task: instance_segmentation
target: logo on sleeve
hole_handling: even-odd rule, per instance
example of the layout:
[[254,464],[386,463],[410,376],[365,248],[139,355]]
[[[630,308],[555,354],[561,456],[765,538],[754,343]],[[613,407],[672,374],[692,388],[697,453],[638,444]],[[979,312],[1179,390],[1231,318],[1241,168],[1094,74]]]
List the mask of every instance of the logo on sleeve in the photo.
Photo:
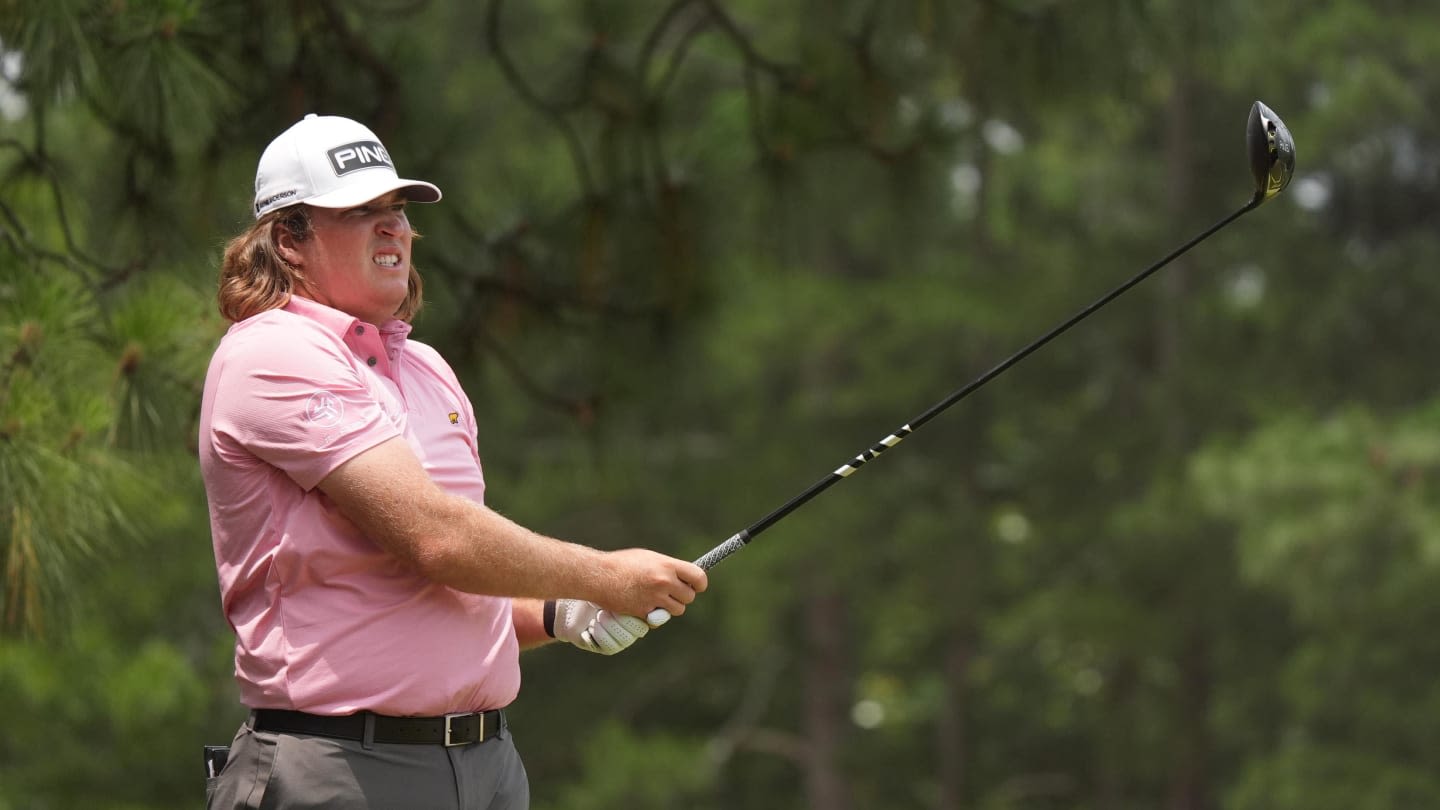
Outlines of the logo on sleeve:
[[339,424],[343,416],[343,403],[334,395],[325,391],[318,391],[310,396],[306,406],[306,419],[320,427],[331,427]]
[[459,424],[459,413],[453,411],[448,413],[448,418],[451,424],[455,425]]

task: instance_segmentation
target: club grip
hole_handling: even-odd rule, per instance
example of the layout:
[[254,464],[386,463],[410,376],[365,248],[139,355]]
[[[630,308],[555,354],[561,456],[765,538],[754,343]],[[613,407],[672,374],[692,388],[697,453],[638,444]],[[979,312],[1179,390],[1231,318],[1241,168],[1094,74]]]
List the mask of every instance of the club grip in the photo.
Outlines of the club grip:
[[693,562],[707,572],[724,559],[744,547],[749,538],[747,532],[740,532],[721,543]]
[[[748,530],[737,533],[712,549],[704,555],[693,562],[707,572],[722,560],[744,547],[750,538]],[[662,608],[657,608],[647,615],[647,622],[653,627],[657,627],[668,621],[672,616]]]

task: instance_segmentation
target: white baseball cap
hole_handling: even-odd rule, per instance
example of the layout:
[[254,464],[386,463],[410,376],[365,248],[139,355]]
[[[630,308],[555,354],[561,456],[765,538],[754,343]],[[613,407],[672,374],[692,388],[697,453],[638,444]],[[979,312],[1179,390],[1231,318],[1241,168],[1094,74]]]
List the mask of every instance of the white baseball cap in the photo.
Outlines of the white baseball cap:
[[255,184],[254,213],[257,219],[268,212],[300,203],[326,208],[345,208],[357,206],[396,190],[402,190],[407,199],[416,202],[436,202],[442,198],[439,188],[428,182],[400,178],[387,151],[373,132],[358,122],[340,116],[318,116],[312,112],[272,141],[262,154],[258,165]]

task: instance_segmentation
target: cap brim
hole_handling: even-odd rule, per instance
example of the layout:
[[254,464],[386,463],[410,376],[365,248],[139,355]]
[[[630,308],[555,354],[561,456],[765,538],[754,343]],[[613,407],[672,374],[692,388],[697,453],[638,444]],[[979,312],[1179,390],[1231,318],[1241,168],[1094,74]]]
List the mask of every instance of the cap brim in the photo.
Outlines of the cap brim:
[[395,191],[401,191],[408,201],[423,203],[438,202],[442,197],[440,189],[432,183],[388,176],[388,172],[372,179],[353,182],[331,192],[300,201],[308,205],[325,208],[347,208],[360,205]]

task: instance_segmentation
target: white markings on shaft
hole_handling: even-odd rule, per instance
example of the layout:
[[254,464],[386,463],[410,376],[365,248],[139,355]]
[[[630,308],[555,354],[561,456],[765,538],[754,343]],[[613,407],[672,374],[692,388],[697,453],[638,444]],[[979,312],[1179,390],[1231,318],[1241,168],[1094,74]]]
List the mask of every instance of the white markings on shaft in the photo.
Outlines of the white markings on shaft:
[[843,477],[847,477],[855,472],[861,466],[876,457],[887,449],[893,447],[901,442],[905,436],[912,432],[912,428],[907,424],[881,441],[872,448],[860,454],[851,462],[835,470],[833,474]]

